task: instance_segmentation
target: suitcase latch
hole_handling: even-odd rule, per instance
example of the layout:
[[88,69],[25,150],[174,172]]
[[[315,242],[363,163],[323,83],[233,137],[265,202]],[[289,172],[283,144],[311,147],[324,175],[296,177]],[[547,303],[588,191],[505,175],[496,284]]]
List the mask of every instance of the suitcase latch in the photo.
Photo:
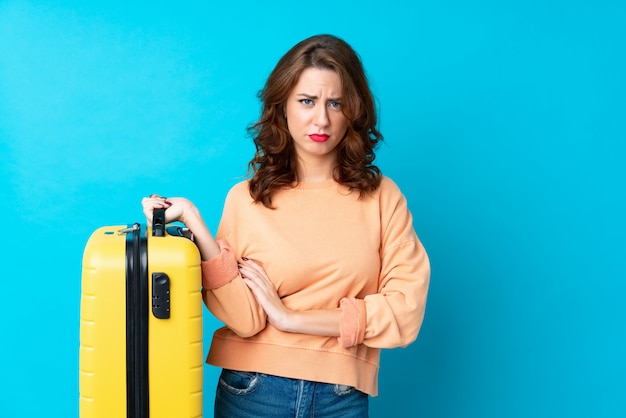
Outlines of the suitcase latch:
[[154,316],[159,319],[166,319],[170,318],[170,280],[167,274],[160,272],[156,272],[152,274],[152,311]]

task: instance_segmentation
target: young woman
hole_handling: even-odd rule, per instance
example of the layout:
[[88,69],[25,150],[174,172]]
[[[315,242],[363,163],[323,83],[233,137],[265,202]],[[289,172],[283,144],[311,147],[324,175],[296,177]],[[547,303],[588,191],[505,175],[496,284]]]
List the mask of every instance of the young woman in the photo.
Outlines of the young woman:
[[248,180],[235,185],[227,195],[215,240],[194,204],[187,199],[152,196],[143,200],[144,211],[149,221],[155,208],[166,207],[166,221],[182,221],[193,233],[203,259],[203,298],[209,310],[226,325],[214,333],[207,362],[223,369],[216,392],[215,417],[367,417],[369,396],[376,396],[380,349],[406,346],[416,339],[424,316],[430,273],[427,255],[415,232],[406,199],[395,183],[374,166],[375,148],[382,137],[377,128],[376,108],[359,56],[345,41],[331,35],[319,35],[301,41],[281,58],[260,94],[263,106],[259,121],[249,128],[256,146]]

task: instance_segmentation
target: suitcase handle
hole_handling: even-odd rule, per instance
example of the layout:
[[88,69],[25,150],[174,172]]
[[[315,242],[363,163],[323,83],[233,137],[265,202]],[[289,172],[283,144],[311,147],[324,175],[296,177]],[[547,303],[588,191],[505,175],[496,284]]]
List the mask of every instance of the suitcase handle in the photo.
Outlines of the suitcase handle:
[[158,208],[153,211],[152,234],[152,236],[157,237],[161,237],[165,236],[165,208]]

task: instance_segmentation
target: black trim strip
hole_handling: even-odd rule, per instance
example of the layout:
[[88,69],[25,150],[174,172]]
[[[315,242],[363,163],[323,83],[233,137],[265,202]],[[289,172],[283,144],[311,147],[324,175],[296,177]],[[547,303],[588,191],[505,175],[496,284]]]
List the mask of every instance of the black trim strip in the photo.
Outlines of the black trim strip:
[[147,240],[146,232],[143,226],[137,225],[131,234],[127,234],[126,245],[126,358],[127,418],[149,418],[148,356],[148,293]]

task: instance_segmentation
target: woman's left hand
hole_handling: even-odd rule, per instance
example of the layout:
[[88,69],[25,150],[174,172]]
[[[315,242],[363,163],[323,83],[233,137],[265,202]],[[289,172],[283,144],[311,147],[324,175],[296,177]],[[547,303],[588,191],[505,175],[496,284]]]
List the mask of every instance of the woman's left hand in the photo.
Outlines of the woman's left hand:
[[279,330],[288,331],[288,324],[290,311],[283,304],[273,284],[262,266],[258,263],[244,257],[239,264],[239,271],[244,282],[251,290],[257,301],[267,314],[268,322]]

